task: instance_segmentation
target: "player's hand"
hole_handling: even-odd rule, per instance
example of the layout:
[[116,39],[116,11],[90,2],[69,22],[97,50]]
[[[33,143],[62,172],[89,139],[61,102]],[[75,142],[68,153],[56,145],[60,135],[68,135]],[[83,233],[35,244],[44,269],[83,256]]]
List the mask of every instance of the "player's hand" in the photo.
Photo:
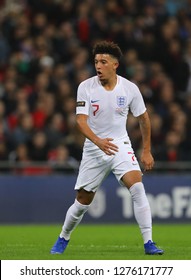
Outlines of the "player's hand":
[[142,163],[144,167],[144,171],[150,170],[152,169],[154,165],[154,161],[153,157],[151,153],[146,151],[143,151],[141,155],[141,159],[140,157],[141,163]]
[[110,155],[115,155],[116,152],[118,152],[118,146],[112,143],[113,139],[111,138],[106,138],[104,139],[99,139],[96,144],[97,144],[98,147],[107,155],[112,156]]

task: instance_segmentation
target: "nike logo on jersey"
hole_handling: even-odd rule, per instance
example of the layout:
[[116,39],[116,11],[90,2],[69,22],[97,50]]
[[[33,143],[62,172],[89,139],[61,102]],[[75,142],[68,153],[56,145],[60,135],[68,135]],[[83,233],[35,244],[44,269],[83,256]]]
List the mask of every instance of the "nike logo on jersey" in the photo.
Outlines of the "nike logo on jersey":
[[100,100],[91,100],[91,103],[95,103],[99,101]]

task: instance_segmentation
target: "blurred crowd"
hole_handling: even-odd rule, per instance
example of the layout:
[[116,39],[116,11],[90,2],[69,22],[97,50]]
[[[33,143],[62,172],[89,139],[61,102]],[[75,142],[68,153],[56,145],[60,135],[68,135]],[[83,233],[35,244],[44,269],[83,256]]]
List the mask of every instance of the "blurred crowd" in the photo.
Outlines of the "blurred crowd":
[[[147,106],[151,120],[152,130],[152,151],[156,161],[191,161],[191,0],[96,0],[38,0],[0,1],[0,161],[24,163],[48,161],[52,167],[61,172],[63,165],[67,168],[77,169],[81,157],[84,138],[76,130],[75,117],[76,89],[81,81],[95,75],[94,64],[92,57],[92,47],[97,40],[109,40],[118,43],[124,54],[118,73],[137,84],[140,89]],[[141,146],[141,136],[137,121],[130,113],[127,125],[127,129],[132,141],[135,151],[139,153]],[[29,169],[25,172],[34,172]]]

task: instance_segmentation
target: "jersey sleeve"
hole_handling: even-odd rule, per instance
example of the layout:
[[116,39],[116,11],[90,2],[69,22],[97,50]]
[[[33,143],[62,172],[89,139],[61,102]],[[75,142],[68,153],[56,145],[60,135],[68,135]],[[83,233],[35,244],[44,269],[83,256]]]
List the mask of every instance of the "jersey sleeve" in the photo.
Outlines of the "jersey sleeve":
[[132,91],[133,95],[132,100],[130,104],[130,109],[134,117],[137,117],[144,113],[146,111],[146,107],[141,93],[137,86],[135,85],[132,86]]
[[82,84],[84,83],[80,84],[77,91],[77,95],[76,110],[76,114],[82,114],[89,115],[89,99],[88,97],[86,88],[84,84]]

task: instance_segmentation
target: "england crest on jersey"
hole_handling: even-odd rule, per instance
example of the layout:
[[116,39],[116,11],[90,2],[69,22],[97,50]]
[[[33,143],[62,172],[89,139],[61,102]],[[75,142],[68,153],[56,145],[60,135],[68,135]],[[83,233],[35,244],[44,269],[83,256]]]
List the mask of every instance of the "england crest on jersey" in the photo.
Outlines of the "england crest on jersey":
[[125,96],[117,96],[117,105],[122,108],[126,106],[127,101],[127,97]]

